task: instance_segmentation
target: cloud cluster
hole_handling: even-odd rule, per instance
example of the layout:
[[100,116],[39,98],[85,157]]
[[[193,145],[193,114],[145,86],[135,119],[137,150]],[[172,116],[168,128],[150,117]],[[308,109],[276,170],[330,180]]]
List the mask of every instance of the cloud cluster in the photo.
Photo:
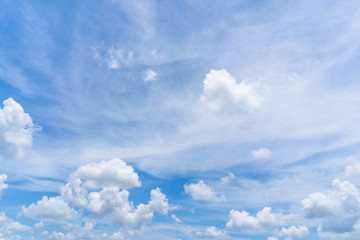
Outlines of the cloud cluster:
[[108,187],[98,192],[91,192],[89,195],[89,201],[87,209],[96,216],[100,216],[104,217],[106,221],[114,225],[131,227],[132,228],[141,229],[150,225],[154,212],[158,212],[162,214],[167,214],[168,210],[173,209],[169,206],[167,197],[158,188],[151,190],[149,204],[139,204],[136,208],[128,199],[130,193],[126,190],[119,191],[119,189],[115,187]]
[[[44,196],[43,199],[38,201],[27,207],[23,206],[22,212],[25,216],[39,220],[44,221],[63,223],[76,220],[85,209],[95,217],[102,217],[107,223],[125,228],[138,229],[146,229],[150,224],[155,212],[166,215],[173,208],[169,205],[168,200],[158,187],[150,191],[150,201],[146,204],[140,204],[136,206],[129,200],[129,193],[128,189],[142,185],[136,172],[135,174],[133,167],[118,159],[113,159],[108,161],[102,161],[98,163],[91,163],[81,166],[71,175],[68,183],[62,187],[61,196],[51,197]],[[63,234],[56,232],[48,236],[54,238],[58,237]],[[75,227],[75,231],[81,232],[79,227]],[[90,223],[83,228],[89,228]],[[81,235],[78,232],[76,236]],[[75,207],[79,208],[78,212]],[[69,237],[65,234],[64,237]],[[74,208],[70,207],[71,204]]]
[[222,195],[220,196],[209,186],[205,184],[203,180],[202,180],[197,183],[187,184],[184,185],[184,187],[185,193],[190,194],[190,195],[194,200],[213,201],[223,201],[225,200],[225,196]]
[[232,209],[229,214],[229,220],[226,224],[226,228],[243,229],[255,229],[272,227],[276,226],[283,225],[290,219],[291,219],[291,215],[284,215],[281,213],[272,213],[271,207],[266,207],[259,211],[258,211],[255,217],[250,215],[245,211],[239,211]]
[[318,229],[319,232],[325,233],[327,232],[337,234],[349,233],[355,231],[356,225],[358,224],[360,216],[360,194],[358,189],[353,184],[348,181],[341,182],[339,179],[334,179],[332,184],[333,188],[330,192],[324,193],[319,192],[312,194],[301,202],[307,218],[315,218],[322,219],[322,222]]
[[230,108],[231,109],[250,110],[255,109],[260,107],[261,100],[259,95],[255,92],[255,85],[248,83],[244,82],[237,83],[235,78],[225,69],[217,70],[212,69],[206,76],[205,80],[203,82],[203,94],[200,99],[207,104],[208,108],[212,110],[217,111]]
[[34,125],[32,120],[28,113],[25,113],[21,105],[11,98],[6,99],[8,100],[3,101],[3,108],[0,107],[0,154],[6,157],[23,157],[27,149],[32,146],[33,134],[38,128]]
[[70,176],[69,182],[61,190],[62,198],[76,206],[86,206],[87,200],[88,190],[94,190],[104,188],[112,187],[124,189],[128,189],[141,186],[138,174],[134,172],[133,167],[126,164],[123,160],[115,158],[107,161],[102,161],[98,163],[90,163],[82,166],[73,173]]

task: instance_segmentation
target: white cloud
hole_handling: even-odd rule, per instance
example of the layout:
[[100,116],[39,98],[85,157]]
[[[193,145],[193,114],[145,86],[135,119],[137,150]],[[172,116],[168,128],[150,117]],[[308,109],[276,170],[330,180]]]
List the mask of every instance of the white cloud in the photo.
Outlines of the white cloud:
[[0,154],[7,157],[10,156],[23,157],[27,149],[31,147],[32,144],[33,132],[40,128],[35,127],[31,118],[28,113],[25,113],[21,105],[15,101],[11,98],[6,99],[8,100],[3,101],[4,108],[0,108]]
[[94,227],[96,226],[96,222],[94,221],[89,221],[84,223],[84,226],[81,226],[81,224],[77,224],[69,223],[65,226],[63,228],[67,230],[69,232],[65,236],[69,239],[93,239],[95,235],[93,232]]
[[50,235],[49,235],[48,239],[57,239],[55,240],[62,239],[67,239],[67,238],[65,234],[61,232],[57,232],[55,231]]
[[115,158],[107,161],[102,161],[98,163],[89,163],[78,168],[75,172],[70,175],[69,183],[62,187],[61,192],[62,198],[66,201],[71,202],[75,206],[86,206],[87,202],[88,189],[99,189],[107,187],[114,187],[126,189],[141,186],[138,174],[134,172],[134,170],[132,166],[126,164],[123,160]]
[[64,200],[71,203],[75,206],[86,206],[87,202],[87,195],[88,193],[84,187],[81,186],[82,182],[80,178],[76,178],[74,177],[70,179],[70,180],[66,185],[61,188],[61,195]]
[[345,174],[347,177],[360,176],[360,162],[357,162],[352,165],[350,165],[346,166],[345,170]]
[[2,192],[2,191],[8,188],[8,184],[5,183],[6,180],[7,182],[7,176],[6,174],[2,174],[1,176],[0,174],[0,198],[1,200]]
[[133,57],[134,55],[132,51],[126,51],[120,48],[116,48],[113,46],[109,48],[106,48],[103,46],[99,47],[91,47],[94,53],[93,58],[98,61],[99,65],[105,64],[109,69],[118,69],[131,65],[133,62]]
[[231,180],[235,178],[235,175],[232,173],[230,173],[226,176],[221,178],[220,180],[220,184],[228,184]]
[[260,98],[255,91],[255,85],[244,82],[237,83],[235,78],[225,69],[219,70],[210,70],[203,82],[203,94],[200,99],[207,104],[208,108],[212,110],[217,111],[230,107],[231,108],[237,108],[243,110],[248,110],[255,109],[260,107]]
[[190,194],[191,196],[194,200],[213,201],[223,201],[225,200],[225,196],[218,196],[214,190],[209,186],[205,184],[203,180],[202,180],[195,184],[185,184],[184,187],[185,193]]
[[152,81],[156,80],[157,73],[151,69],[149,69],[145,71],[142,77],[143,80],[146,81]]
[[[133,168],[120,159],[115,159],[108,161],[103,161],[99,163],[92,163],[82,166],[72,174],[69,181],[62,189],[61,196],[53,197],[49,198],[45,196],[40,200],[27,207],[23,206],[22,212],[25,216],[43,221],[63,223],[74,220],[80,215],[75,209],[68,207],[70,202],[80,208],[81,212],[86,209],[95,217],[103,217],[105,221],[113,225],[140,230],[148,228],[151,222],[155,212],[166,215],[170,209],[175,209],[169,205],[165,194],[163,194],[159,188],[152,189],[150,193],[150,201],[146,204],[140,204],[135,207],[132,202],[129,202],[129,192],[126,188],[136,187],[141,185],[138,175],[135,173]],[[67,225],[70,232],[64,236],[66,239],[82,237],[86,232],[91,235],[90,227],[93,226],[91,222],[84,225],[83,229],[81,226],[72,224]],[[54,233],[48,238],[63,238],[61,233]],[[98,190],[100,187],[100,191],[87,191],[91,189]]]
[[322,193],[320,192],[312,194],[301,202],[307,218],[318,218],[322,219],[321,225],[319,226],[318,231],[324,233],[328,232],[338,234],[348,233],[354,231],[358,222],[360,213],[360,195],[358,189],[353,184],[348,181],[341,182],[339,179],[333,179],[333,190],[326,193]]
[[231,228],[235,228],[242,229],[240,228],[254,229],[270,227],[282,225],[292,216],[288,215],[284,215],[281,213],[272,213],[272,209],[270,207],[266,207],[261,210],[257,212],[256,216],[250,216],[248,212],[244,211],[231,210],[229,214],[229,220],[226,225],[226,227]]
[[37,229],[43,228],[44,226],[43,222],[41,221],[39,222],[34,224],[34,228]]
[[171,214],[171,218],[177,223],[181,223],[181,220],[177,217],[175,216],[177,215]]
[[109,187],[97,192],[91,192],[89,195],[89,202],[87,208],[92,213],[97,216],[102,216],[111,224],[139,229],[149,227],[155,211],[165,215],[166,213],[173,208],[169,206],[167,197],[157,188],[152,190],[150,200],[147,205],[140,204],[135,208],[132,203],[128,201],[129,193],[127,190],[118,191],[120,190],[115,187]]
[[125,239],[122,233],[120,232],[116,232],[112,234],[110,238],[112,240],[121,240]]
[[226,235],[225,231],[221,230],[218,230],[216,227],[212,226],[211,227],[207,227],[204,234],[206,236],[209,238],[212,238],[221,239],[226,237]]
[[280,237],[284,237],[289,240],[293,239],[294,238],[303,238],[309,234],[309,231],[307,227],[305,226],[295,226],[293,225],[287,228],[284,228],[284,227],[279,231],[278,232],[278,236]]
[[[102,161],[98,163],[90,163],[82,166],[70,176],[70,179],[77,179],[79,178],[83,180],[82,184],[85,188],[90,189],[98,189],[106,187],[117,187],[127,189],[141,186],[138,174],[134,172],[134,170],[132,166],[126,164],[123,160],[115,158],[111,160],[106,161]],[[77,186],[77,184],[74,185]]]
[[37,203],[34,203],[27,207],[23,206],[22,208],[22,212],[25,216],[43,221],[58,222],[65,222],[69,220],[73,220],[78,217],[78,212],[68,206],[68,203],[63,200],[60,196],[47,198],[47,196],[43,196],[42,200],[38,200]]
[[1,237],[5,237],[3,239],[12,239],[12,236],[10,236],[14,233],[28,231],[32,230],[31,229],[31,227],[24,225],[11,219],[6,216],[4,212],[0,212],[0,235],[0,239],[2,239]]
[[269,158],[272,154],[272,153],[268,148],[264,148],[262,147],[257,150],[254,150],[251,152],[254,158],[261,159],[265,159]]

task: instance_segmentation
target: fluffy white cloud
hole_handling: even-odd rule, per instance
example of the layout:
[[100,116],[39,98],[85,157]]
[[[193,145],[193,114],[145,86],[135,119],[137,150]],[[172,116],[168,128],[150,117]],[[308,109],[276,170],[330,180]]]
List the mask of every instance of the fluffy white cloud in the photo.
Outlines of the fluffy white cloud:
[[23,157],[26,151],[32,144],[32,139],[34,131],[38,129],[34,125],[32,120],[28,113],[25,113],[21,105],[15,101],[11,97],[3,102],[3,108],[0,107],[0,154],[4,156],[10,156]]
[[91,163],[81,166],[77,171],[72,174],[71,179],[77,179],[79,178],[83,180],[83,187],[90,189],[98,189],[106,187],[117,187],[127,189],[141,186],[138,174],[134,172],[134,170],[132,166],[126,164],[123,160],[115,158],[111,160],[106,161],[102,161],[98,163]]
[[272,154],[272,153],[268,148],[264,148],[262,147],[257,150],[254,150],[251,152],[254,158],[260,159],[264,159],[269,158]]
[[130,193],[126,190],[119,191],[119,188],[115,187],[109,187],[97,192],[91,192],[89,195],[89,202],[87,208],[92,213],[97,216],[104,216],[105,219],[112,224],[116,225],[129,227],[138,229],[149,226],[153,217],[155,211],[166,215],[169,210],[173,209],[169,206],[167,197],[157,188],[152,190],[150,200],[147,205],[140,204],[135,208],[132,203],[128,199]]
[[221,178],[220,180],[220,184],[228,184],[231,180],[235,178],[235,175],[232,173],[230,173],[226,176]]
[[307,227],[305,226],[295,226],[293,225],[287,228],[284,228],[284,227],[278,232],[278,236],[280,237],[284,237],[289,240],[293,239],[294,238],[303,238],[309,234],[309,231]]
[[25,216],[43,221],[58,222],[64,222],[75,219],[78,215],[77,211],[69,207],[68,203],[63,200],[60,196],[47,198],[49,197],[45,196],[40,200],[36,202],[38,203],[34,203],[27,207],[23,206],[22,208],[22,212]]
[[156,80],[157,73],[151,69],[149,69],[145,71],[142,77],[143,80],[146,81],[152,81]]
[[257,213],[255,217],[254,216],[250,216],[248,212],[244,211],[231,210],[229,214],[229,220],[226,225],[226,227],[231,228],[242,228],[253,229],[270,227],[282,225],[292,216],[288,215],[284,215],[280,213],[272,213],[272,209],[269,207],[265,207]]
[[7,176],[6,174],[2,174],[1,176],[0,174],[0,198],[1,200],[2,192],[2,191],[8,188],[8,184],[5,183],[6,180],[7,182]]
[[70,175],[69,183],[62,187],[61,192],[62,198],[66,201],[71,202],[75,206],[85,207],[87,203],[88,190],[95,189],[99,189],[109,187],[113,187],[126,189],[141,186],[138,174],[134,172],[134,170],[132,166],[126,164],[123,160],[115,158],[111,160],[98,162],[99,163],[89,163],[78,168],[75,172]]
[[223,201],[225,200],[225,196],[218,196],[214,190],[209,186],[205,184],[203,180],[202,180],[195,184],[185,184],[184,187],[185,193],[190,194],[191,196],[194,200],[213,201]]
[[87,202],[87,197],[88,193],[84,187],[81,186],[82,182],[80,178],[71,178],[69,182],[64,186],[61,189],[61,195],[64,200],[71,203],[75,206],[86,206]]
[[[61,189],[61,196],[53,197],[49,198],[45,196],[40,200],[27,207],[23,206],[22,213],[26,216],[42,221],[46,221],[62,223],[72,221],[79,216],[79,213],[68,205],[69,202],[80,208],[78,212],[89,211],[93,216],[103,218],[108,223],[126,228],[138,230],[147,229],[151,222],[155,212],[162,214],[167,214],[169,210],[174,209],[169,204],[165,194],[158,188],[151,190],[150,195],[150,199],[148,203],[135,206],[129,200],[129,191],[122,188],[128,188],[140,186],[139,178],[133,168],[120,159],[115,159],[108,161],[103,161],[99,163],[92,163],[82,166],[72,174],[68,183]],[[54,232],[47,238],[75,239],[88,237],[92,235],[91,230],[94,225],[90,222],[84,226],[73,224],[68,224],[66,228],[70,231],[66,234]]]
[[321,218],[322,222],[318,229],[319,232],[327,232],[339,234],[353,232],[360,217],[360,195],[358,189],[353,184],[348,181],[341,182],[339,179],[333,179],[333,190],[326,193],[316,193],[312,194],[301,202],[307,218]]
[[211,227],[207,227],[204,233],[205,236],[209,238],[212,238],[221,239],[226,237],[226,235],[225,231],[221,230],[218,230],[216,227],[212,226]]
[[216,111],[218,111],[228,107],[232,108],[234,107],[243,110],[249,110],[261,107],[260,106],[260,98],[256,92],[254,85],[244,82],[237,83],[235,78],[225,69],[219,70],[210,70],[203,82],[203,95],[201,96],[201,100],[206,103],[209,109]]

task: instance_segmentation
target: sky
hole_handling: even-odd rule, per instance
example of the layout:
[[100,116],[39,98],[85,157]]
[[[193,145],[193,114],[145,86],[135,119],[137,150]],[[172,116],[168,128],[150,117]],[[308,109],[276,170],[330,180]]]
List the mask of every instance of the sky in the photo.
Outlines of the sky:
[[97,240],[150,239],[168,240],[213,239],[295,240],[300,239],[360,239],[360,233],[360,19],[360,2],[355,0],[342,1],[316,0],[289,1],[281,0],[190,0],[168,1],[163,0],[43,1],[0,0],[0,240],[91,239]]

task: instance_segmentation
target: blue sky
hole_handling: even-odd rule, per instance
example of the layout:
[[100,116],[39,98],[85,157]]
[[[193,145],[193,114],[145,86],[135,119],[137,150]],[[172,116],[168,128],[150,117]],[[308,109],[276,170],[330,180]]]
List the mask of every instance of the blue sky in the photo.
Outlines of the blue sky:
[[2,0],[0,7],[0,239],[117,239],[264,239],[268,240],[299,239],[359,239],[360,235],[360,126],[360,81],[360,3],[356,1],[192,1],[123,1],[119,0],[87,1],[18,1]]

